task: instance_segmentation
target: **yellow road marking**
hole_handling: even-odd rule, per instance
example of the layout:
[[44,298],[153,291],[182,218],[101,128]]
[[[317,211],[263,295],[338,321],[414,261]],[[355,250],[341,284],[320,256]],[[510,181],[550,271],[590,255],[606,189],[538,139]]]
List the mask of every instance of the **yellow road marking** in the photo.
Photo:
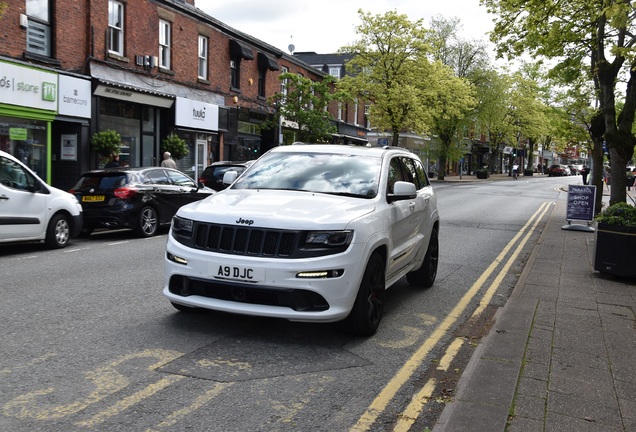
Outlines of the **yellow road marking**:
[[449,346],[445,354],[440,361],[437,369],[443,371],[447,371],[452,361],[456,355],[463,344],[464,343],[464,339],[460,337],[455,339]]
[[88,420],[76,423],[79,426],[92,427],[104,421],[108,418],[116,415],[145,399],[153,395],[159,391],[186,377],[184,376],[174,375],[162,379],[154,383],[147,386],[142,390],[120,400],[109,409],[103,411],[97,414]]
[[430,337],[420,346],[386,385],[352,428],[351,431],[367,431],[378,417],[382,413],[399,390],[410,378],[428,354],[461,316],[463,312],[490,276],[499,265],[517,241],[528,228],[547,204],[543,203],[516,235],[509,242],[495,259],[470,288],[451,311],[432,333]]
[[421,411],[421,409],[430,399],[437,383],[435,379],[430,379],[418,393],[414,395],[411,402],[399,418],[393,430],[395,432],[408,432],[410,428],[418,417]]

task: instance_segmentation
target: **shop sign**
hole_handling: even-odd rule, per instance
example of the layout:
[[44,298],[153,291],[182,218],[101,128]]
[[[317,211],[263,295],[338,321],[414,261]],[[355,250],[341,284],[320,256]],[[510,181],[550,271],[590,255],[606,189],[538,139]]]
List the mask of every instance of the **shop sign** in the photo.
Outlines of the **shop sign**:
[[9,130],[9,136],[10,140],[17,141],[26,141],[28,137],[26,128],[22,128],[10,127]]
[[219,117],[219,106],[182,97],[176,97],[176,106],[175,125],[178,126],[211,131],[218,131]]
[[59,75],[59,103],[58,110],[59,114],[77,117],[87,118],[91,118],[91,85],[90,81],[64,75]]
[[58,107],[58,74],[50,72],[16,65],[11,63],[0,61],[0,102],[25,107],[56,111]]

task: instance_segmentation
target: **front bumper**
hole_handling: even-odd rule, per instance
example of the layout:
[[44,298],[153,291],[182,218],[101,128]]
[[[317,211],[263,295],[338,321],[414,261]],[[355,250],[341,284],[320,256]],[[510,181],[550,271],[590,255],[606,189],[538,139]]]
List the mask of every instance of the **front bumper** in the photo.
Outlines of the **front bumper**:
[[[297,259],[255,257],[230,255],[199,250],[187,247],[175,241],[172,236],[168,235],[164,267],[164,294],[171,302],[189,306],[241,314],[281,318],[297,321],[316,322],[335,322],[347,317],[354,302],[366,263],[363,245],[352,244],[344,253],[320,257]],[[258,281],[248,282],[219,276],[220,268],[233,268],[250,269],[260,275]],[[298,277],[299,273],[320,272],[341,270],[341,274],[335,277],[313,278]]]

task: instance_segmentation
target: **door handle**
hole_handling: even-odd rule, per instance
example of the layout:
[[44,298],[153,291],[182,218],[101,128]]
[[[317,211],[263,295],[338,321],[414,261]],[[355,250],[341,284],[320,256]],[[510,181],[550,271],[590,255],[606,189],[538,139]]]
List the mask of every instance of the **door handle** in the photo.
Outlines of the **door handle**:
[[10,198],[5,195],[1,195],[3,196],[0,196],[0,200],[7,200]]

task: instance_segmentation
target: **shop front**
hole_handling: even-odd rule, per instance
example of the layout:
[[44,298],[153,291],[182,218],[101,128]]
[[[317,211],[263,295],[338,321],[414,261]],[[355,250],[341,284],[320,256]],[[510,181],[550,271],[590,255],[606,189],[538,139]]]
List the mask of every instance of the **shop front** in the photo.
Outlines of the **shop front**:
[[176,161],[178,169],[194,178],[198,179],[203,170],[218,157],[220,152],[219,133],[219,106],[217,105],[180,97],[176,97],[175,106],[174,132],[185,141],[189,149],[189,154],[182,159]]
[[51,146],[51,125],[57,113],[58,105],[58,77],[57,73],[0,60],[0,149],[17,157],[47,182],[51,182],[50,156]]

